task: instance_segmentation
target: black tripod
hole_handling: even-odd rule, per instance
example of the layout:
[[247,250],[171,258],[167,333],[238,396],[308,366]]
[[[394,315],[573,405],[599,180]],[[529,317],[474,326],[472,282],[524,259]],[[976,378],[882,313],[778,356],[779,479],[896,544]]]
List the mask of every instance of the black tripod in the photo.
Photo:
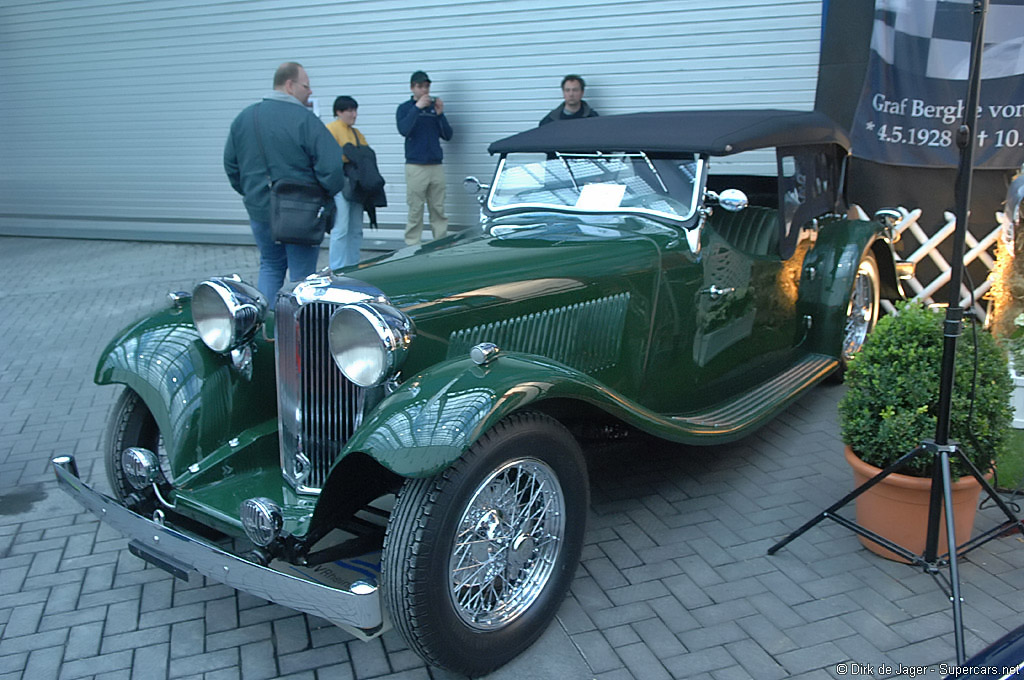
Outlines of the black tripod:
[[[965,655],[958,559],[976,548],[1015,527],[1024,532],[1024,521],[1017,518],[1005,502],[953,441],[942,445],[927,439],[921,445],[902,457],[770,548],[767,554],[772,555],[822,520],[830,519],[898,555],[936,578],[952,602],[957,663],[961,665],[966,661]],[[840,509],[867,491],[880,481],[920,456],[932,456],[933,470],[925,551],[920,555],[836,513]],[[955,538],[950,457],[955,456],[981,484],[983,490],[1007,516],[1005,521],[958,546]],[[952,547],[944,555],[938,555],[940,521],[943,508],[945,513],[947,545]],[[947,565],[949,572],[948,579],[940,570]]]
[[[956,348],[961,329],[964,312],[959,303],[972,177],[974,141],[980,85],[981,53],[988,0],[975,0],[973,8],[974,15],[966,113],[957,135],[960,158],[956,180],[956,228],[954,233],[949,300],[943,330],[944,339],[935,440],[927,440],[769,549],[770,556],[824,519],[830,519],[900,556],[934,576],[952,601],[957,663],[963,666],[965,658],[958,558],[1015,526],[1024,532],[1024,522],[1018,518],[979,471],[949,437]],[[920,456],[931,456],[933,468],[925,552],[919,555],[835,513],[889,475]],[[954,525],[950,457],[955,456],[981,484],[983,490],[1006,515],[1006,521],[959,546],[956,542]],[[948,553],[938,556],[940,518],[944,507]],[[947,580],[940,570],[945,565],[950,569]]]

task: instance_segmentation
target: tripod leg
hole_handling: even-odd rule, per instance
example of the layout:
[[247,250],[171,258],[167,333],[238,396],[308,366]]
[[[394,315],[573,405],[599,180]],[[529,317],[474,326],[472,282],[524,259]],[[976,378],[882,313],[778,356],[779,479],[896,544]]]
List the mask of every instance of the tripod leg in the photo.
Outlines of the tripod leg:
[[[924,563],[933,564],[938,560],[939,523],[944,500],[944,492],[949,489],[944,477],[941,457],[934,457],[933,462],[932,476],[925,550],[923,555]],[[935,447],[934,442],[925,442],[926,449]],[[949,509],[946,509],[946,520],[950,517]],[[946,463],[948,468],[948,455],[944,451],[943,455],[947,456]]]
[[[944,502],[947,539],[949,550],[949,565],[951,592],[951,597],[953,608],[955,645],[958,665],[962,665],[966,662],[962,612],[962,600],[960,590],[953,509],[951,472],[948,452],[944,449],[940,451],[939,463],[941,467],[942,485],[942,491]],[[928,539],[930,545],[933,537],[929,535]]]
[[796,538],[801,535],[824,519],[831,519],[836,511],[868,490],[883,479],[897,470],[912,459],[927,451],[923,446],[919,446],[896,461],[863,484],[855,489],[831,506],[807,522],[799,528],[769,548],[767,554],[772,555]]
[[959,459],[970,471],[972,475],[981,485],[984,492],[999,508],[1007,518],[1009,524],[1016,524],[1023,534],[1024,532],[1024,521],[1016,516],[1013,511],[1005,501],[971,461],[958,446],[956,453]]

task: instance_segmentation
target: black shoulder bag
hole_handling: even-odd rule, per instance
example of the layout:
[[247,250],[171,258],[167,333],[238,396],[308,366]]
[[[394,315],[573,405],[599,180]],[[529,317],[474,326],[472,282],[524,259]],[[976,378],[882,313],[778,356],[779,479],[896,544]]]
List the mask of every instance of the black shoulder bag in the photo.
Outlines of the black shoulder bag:
[[257,142],[266,167],[267,180],[270,191],[270,221],[271,235],[274,240],[281,243],[311,246],[320,246],[325,234],[333,225],[335,211],[333,198],[325,192],[319,184],[290,179],[280,179],[275,181],[271,178],[269,166],[262,142],[258,120],[259,104],[253,113]]

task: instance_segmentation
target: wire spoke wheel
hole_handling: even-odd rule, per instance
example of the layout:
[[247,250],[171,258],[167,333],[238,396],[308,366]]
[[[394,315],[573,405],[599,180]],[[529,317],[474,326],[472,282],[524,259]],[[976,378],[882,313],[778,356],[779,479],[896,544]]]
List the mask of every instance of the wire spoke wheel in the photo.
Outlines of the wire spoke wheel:
[[549,466],[535,459],[517,459],[496,470],[476,489],[460,522],[450,560],[451,581],[450,594],[457,613],[468,626],[484,630],[502,626],[518,617],[533,604],[549,580],[564,538],[565,500],[557,478]]
[[848,306],[843,336],[842,357],[844,362],[853,357],[860,349],[877,321],[879,304],[879,271],[874,255],[868,254],[860,261]]
[[122,393],[112,408],[105,435],[104,456],[108,481],[115,498],[123,502],[127,501],[132,495],[143,503],[135,510],[147,514],[153,508],[155,500],[151,491],[135,492],[125,477],[121,463],[121,454],[127,447],[142,447],[150,450],[158,455],[162,472],[169,477],[169,465],[163,452],[163,439],[155,420],[143,401],[133,390],[126,388]]
[[399,492],[389,521],[382,554],[381,593],[391,622],[410,648],[431,664],[473,677],[488,673],[521,653],[543,633],[566,595],[581,554],[589,497],[587,470],[578,444],[569,432],[554,419],[536,412],[515,412],[494,425],[447,468],[432,478],[408,479]]

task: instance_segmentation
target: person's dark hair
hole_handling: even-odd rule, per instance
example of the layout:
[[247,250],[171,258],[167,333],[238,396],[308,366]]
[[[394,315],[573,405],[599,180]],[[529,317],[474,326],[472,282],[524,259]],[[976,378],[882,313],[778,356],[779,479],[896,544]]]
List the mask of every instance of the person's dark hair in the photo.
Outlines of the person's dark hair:
[[335,100],[333,106],[333,112],[336,116],[340,112],[352,109],[358,109],[358,104],[355,99],[349,96],[338,96]]
[[579,83],[581,91],[585,91],[586,84],[584,80],[580,75],[571,74],[566,76],[562,79],[561,86],[564,89],[565,84],[570,81],[576,81]]
[[273,83],[273,87],[277,89],[283,86],[289,80],[294,80],[298,78],[299,69],[303,68],[298,62],[285,62],[278,67],[275,73]]

